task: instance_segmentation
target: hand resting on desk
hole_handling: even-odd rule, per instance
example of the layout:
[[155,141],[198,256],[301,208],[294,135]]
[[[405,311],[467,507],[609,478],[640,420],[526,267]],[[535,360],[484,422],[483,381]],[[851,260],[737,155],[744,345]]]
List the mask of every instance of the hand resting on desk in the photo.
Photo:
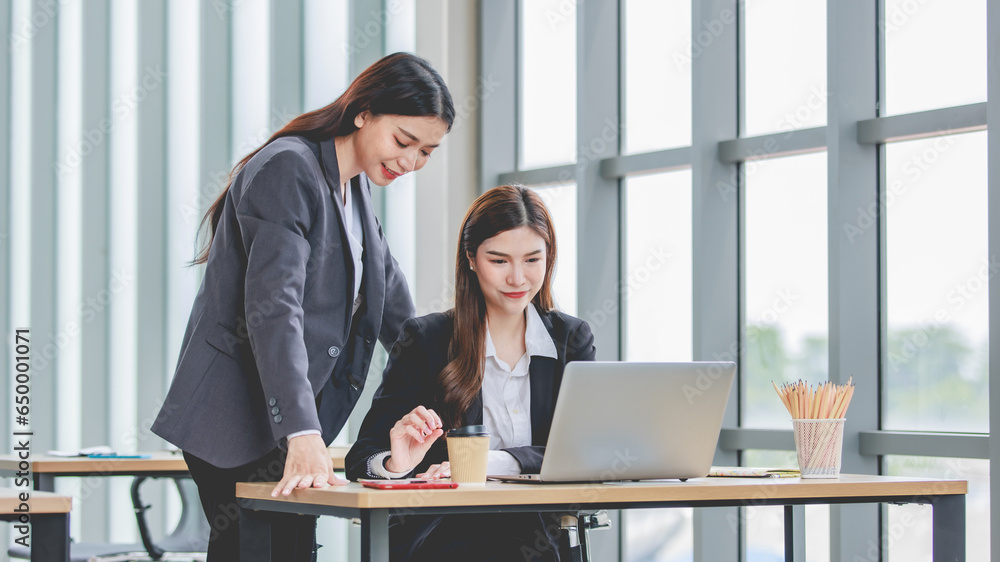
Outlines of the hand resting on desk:
[[277,485],[271,493],[272,497],[276,497],[280,493],[285,496],[290,495],[293,488],[324,488],[330,485],[346,485],[347,482],[336,477],[330,455],[320,435],[312,434],[306,434],[288,440],[288,451],[282,480]]

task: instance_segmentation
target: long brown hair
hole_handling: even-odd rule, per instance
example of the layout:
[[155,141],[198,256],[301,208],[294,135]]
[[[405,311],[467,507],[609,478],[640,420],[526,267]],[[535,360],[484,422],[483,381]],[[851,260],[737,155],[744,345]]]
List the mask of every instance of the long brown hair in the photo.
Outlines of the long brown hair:
[[460,233],[456,261],[454,326],[449,348],[450,361],[438,376],[440,399],[443,406],[439,412],[446,427],[457,427],[482,385],[485,360],[486,303],[476,275],[470,268],[469,255],[474,256],[482,243],[502,232],[526,226],[542,237],[546,245],[546,268],[541,288],[532,301],[542,312],[554,309],[550,283],[556,257],[556,243],[555,232],[549,212],[539,196],[533,191],[521,186],[505,185],[489,190],[476,199],[465,216]]
[[209,241],[192,263],[197,264],[206,262],[233,178],[259,151],[278,138],[293,135],[300,135],[317,142],[336,136],[346,136],[356,131],[355,117],[366,110],[375,115],[432,116],[441,118],[450,130],[454,120],[455,112],[450,92],[442,78],[426,60],[408,53],[395,53],[379,60],[360,74],[340,97],[325,107],[297,116],[269,138],[266,142],[239,161],[231,172],[225,188],[206,213],[199,226],[199,231],[207,221],[210,225]]

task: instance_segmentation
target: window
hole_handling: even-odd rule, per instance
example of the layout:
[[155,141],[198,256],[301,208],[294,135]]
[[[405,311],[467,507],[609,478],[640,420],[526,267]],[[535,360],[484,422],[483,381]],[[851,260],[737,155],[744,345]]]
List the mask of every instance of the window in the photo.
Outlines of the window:
[[692,223],[691,174],[689,170],[684,171],[633,177],[625,180],[626,208],[626,275],[619,285],[626,304],[626,332],[625,359],[633,361],[692,361]]
[[[745,55],[745,99],[746,113],[744,135],[751,136],[826,125],[827,107],[826,58],[826,2],[821,0],[745,0],[746,25]],[[707,27],[727,24],[721,20],[707,23]]]
[[899,114],[986,101],[986,65],[987,47],[986,12],[987,0],[885,0],[885,106],[883,114]]
[[625,38],[625,151],[630,154],[685,146],[691,144],[691,6],[689,0],[627,0],[624,5],[626,31]]
[[553,297],[558,309],[575,316],[578,308],[577,301],[577,197],[575,183],[562,185],[539,187],[534,188],[548,209],[556,230],[557,250],[556,267],[553,273],[552,285]]
[[[749,0],[723,4],[678,0],[545,0],[538,2],[484,3],[482,25],[507,25],[482,48],[487,69],[511,77],[504,96],[482,100],[491,109],[489,158],[502,178],[522,175],[533,183],[574,181],[575,228],[592,248],[580,247],[579,311],[619,301],[619,323],[596,333],[602,359],[653,361],[738,359],[738,410],[727,412],[727,442],[716,458],[746,465],[796,465],[794,451],[773,451],[775,431],[792,432],[788,416],[770,384],[801,379],[814,386],[832,378],[844,383],[850,375],[870,400],[854,401],[850,410],[865,420],[864,431],[879,431],[886,473],[988,479],[988,462],[925,458],[919,462],[884,456],[900,445],[898,431],[989,432],[989,279],[998,267],[988,249],[987,134],[980,107],[960,108],[987,100],[987,56],[999,58],[997,37],[987,37],[987,0],[888,0],[857,4],[819,0]],[[783,545],[766,538],[781,535],[781,508],[744,509],[740,538],[712,536],[710,529],[727,524],[719,513],[672,510],[622,513],[624,526],[616,552],[628,560],[691,559],[694,551],[735,553],[744,547],[747,560],[779,559]],[[893,526],[910,508],[857,507],[832,535],[828,507],[807,507],[807,560],[828,561],[832,537],[842,552],[869,541],[893,541]],[[590,163],[574,151],[577,131],[594,130],[609,124],[622,132],[617,146]],[[983,526],[969,536],[987,534],[988,498],[980,489],[970,495],[969,520]],[[928,553],[916,535],[889,555],[897,561]],[[874,458],[848,446],[843,452],[849,466],[874,466]],[[518,110],[518,123],[493,124],[513,107]],[[916,440],[917,454],[934,455],[932,441]],[[940,118],[961,115],[955,129],[942,131]],[[988,557],[988,544],[969,554]],[[931,116],[914,113],[938,109],[946,111]]]
[[[990,556],[990,504],[989,477],[990,461],[984,460],[886,455],[883,459],[885,474],[892,476],[947,478],[968,480],[968,494],[966,498],[966,555],[968,560],[988,560]],[[888,562],[918,562],[931,561],[932,511],[929,505],[888,505],[888,517],[884,540],[888,542]]]
[[886,145],[887,186],[885,191],[888,346],[884,380],[883,426],[888,430],[988,432],[988,279],[992,275],[987,246],[986,133],[970,133]]
[[521,151],[518,159],[522,168],[534,168],[574,162],[575,158],[576,132],[576,3],[563,0],[533,0],[521,2],[522,20],[522,55],[520,135]]
[[780,382],[802,379],[814,385],[827,380],[828,345],[827,225],[826,153],[746,162],[745,167],[745,262],[746,340],[743,370],[746,391],[742,423],[747,426],[789,429],[788,416],[771,386],[771,381]]

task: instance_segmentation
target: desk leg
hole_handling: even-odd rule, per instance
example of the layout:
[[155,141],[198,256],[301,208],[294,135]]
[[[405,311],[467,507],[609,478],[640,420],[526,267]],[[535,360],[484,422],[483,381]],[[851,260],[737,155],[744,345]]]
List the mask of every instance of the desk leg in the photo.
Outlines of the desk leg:
[[33,473],[34,489],[39,491],[54,492],[54,484],[55,478],[53,474],[46,473],[42,474],[37,473]]
[[784,510],[785,552],[785,562],[805,562],[805,506],[801,505],[785,505]]
[[239,518],[240,562],[271,562],[271,538],[272,534],[271,519],[266,513],[251,509],[241,507]]
[[388,509],[368,509],[361,512],[361,560],[367,562],[389,562]]
[[38,514],[31,516],[31,560],[43,562],[69,562],[70,558],[69,535],[69,514]]
[[930,499],[933,507],[933,562],[966,562],[966,495],[951,495],[949,496],[937,496]]

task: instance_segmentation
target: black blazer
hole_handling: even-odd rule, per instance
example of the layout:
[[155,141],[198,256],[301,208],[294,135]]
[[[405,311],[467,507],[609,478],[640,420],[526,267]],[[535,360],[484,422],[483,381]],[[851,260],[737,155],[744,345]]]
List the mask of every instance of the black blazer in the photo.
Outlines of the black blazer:
[[[276,448],[288,434],[313,428],[335,436],[359,398],[376,339],[388,347],[396,340],[404,320],[415,313],[405,280],[391,254],[373,210],[366,176],[357,176],[349,187],[361,212],[364,236],[364,305],[351,338],[354,270],[340,195],[340,178],[333,138],[318,143],[296,135],[273,140],[252,158],[232,181],[209,255],[201,287],[194,302],[171,387],[151,431],[184,450],[222,469],[253,462]],[[319,420],[315,398],[335,372],[346,380],[333,380],[336,392],[321,397],[334,415]],[[346,356],[352,357],[349,368],[342,364]]]
[[[558,561],[559,523],[556,514],[477,514],[456,516],[426,515],[415,513],[390,517],[390,559],[394,561],[417,560],[495,560]],[[358,439],[347,455],[345,463],[348,478],[375,477],[368,472],[368,461],[373,455],[389,449],[389,429],[400,419],[419,404],[434,409],[441,407],[434,397],[437,377],[448,361],[448,347],[453,328],[453,315],[449,312],[433,314],[405,321],[399,340],[393,345],[383,379],[361,428]],[[532,445],[505,449],[520,462],[524,473],[539,473],[565,364],[578,360],[593,360],[595,356],[594,338],[588,324],[582,320],[556,311],[538,313],[557,349],[557,359],[533,355],[528,369],[531,400]],[[440,437],[432,446],[423,460],[409,475],[422,472],[432,465],[447,460],[446,440]],[[481,390],[465,415],[464,424],[480,424],[483,418]]]
[[[441,405],[435,400],[436,378],[448,361],[448,348],[453,329],[453,317],[451,311],[411,319],[405,322],[399,340],[393,345],[381,385],[359,431],[359,436],[345,459],[347,477],[351,479],[374,477],[368,471],[368,458],[380,452],[389,450],[389,431],[396,422],[418,405],[437,410]],[[557,350],[557,359],[533,355],[530,362],[529,377],[531,403],[532,445],[505,449],[521,463],[523,473],[539,473],[564,368],[567,363],[579,360],[590,361],[595,359],[594,338],[588,324],[582,320],[556,311],[538,313]],[[439,438],[411,474],[423,472],[430,466],[447,460],[446,439]],[[481,424],[483,417],[481,389],[465,416],[465,424]]]

